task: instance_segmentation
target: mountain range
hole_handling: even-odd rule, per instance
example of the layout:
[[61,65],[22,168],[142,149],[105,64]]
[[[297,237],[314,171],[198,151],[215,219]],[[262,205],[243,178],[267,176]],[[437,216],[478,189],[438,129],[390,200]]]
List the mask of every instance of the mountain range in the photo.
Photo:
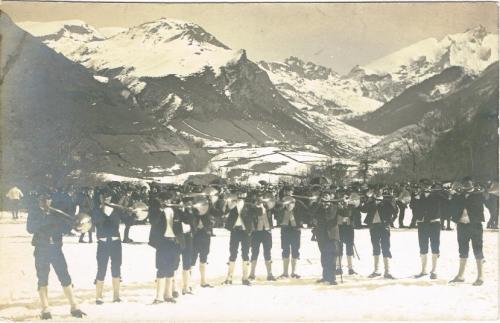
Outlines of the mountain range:
[[[450,35],[441,40],[427,39],[363,66],[356,66],[346,75],[340,75],[331,69],[293,57],[280,62],[254,62],[248,59],[245,50],[234,50],[196,24],[164,18],[129,28],[95,28],[81,21],[65,21],[45,23],[24,22],[18,24],[32,35],[23,33],[2,13],[2,36],[15,33],[14,42],[26,39],[39,49],[32,54],[30,68],[39,69],[40,79],[6,80],[22,89],[22,82],[41,82],[43,73],[76,69],[63,85],[57,76],[50,90],[64,102],[48,102],[44,104],[47,114],[63,123],[67,119],[85,120],[85,132],[109,145],[94,155],[122,158],[127,166],[105,170],[109,172],[138,176],[150,169],[164,169],[166,174],[199,169],[222,152],[269,146],[275,154],[281,151],[312,151],[330,156],[355,159],[368,151],[375,159],[390,161],[396,164],[413,152],[409,142],[416,139],[429,150],[461,121],[461,114],[468,112],[473,119],[486,99],[490,100],[499,94],[486,89],[498,88],[498,77],[491,76],[495,66],[487,68],[498,59],[498,36],[478,27],[460,34]],[[75,92],[84,98],[86,108],[74,106],[61,115],[53,112],[69,105],[65,97]],[[162,156],[153,160],[137,161],[147,139],[151,141],[149,155]],[[96,156],[88,164],[101,171],[106,163],[98,163]],[[199,163],[187,167],[185,161],[192,161],[195,154]],[[102,103],[113,108],[87,108]],[[269,169],[284,169],[281,161]],[[30,102],[27,106],[34,111],[39,105]],[[29,118],[12,111],[17,119]],[[12,100],[22,101],[18,92]],[[101,113],[108,115],[111,120],[99,117]],[[184,157],[171,151],[184,151]],[[60,91],[62,87],[73,90]],[[266,165],[273,164],[266,158]]]

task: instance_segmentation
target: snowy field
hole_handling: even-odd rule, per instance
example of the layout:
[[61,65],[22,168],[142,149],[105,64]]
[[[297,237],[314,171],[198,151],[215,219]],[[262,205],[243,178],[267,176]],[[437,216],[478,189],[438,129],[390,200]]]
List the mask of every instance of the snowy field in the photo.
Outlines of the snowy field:
[[[240,284],[241,264],[238,260],[232,286],[220,286],[225,277],[228,255],[228,232],[220,228],[213,239],[209,257],[208,278],[215,288],[203,289],[198,287],[198,270],[193,271],[195,295],[180,296],[177,304],[150,305],[154,297],[154,249],[146,244],[150,226],[134,226],[130,236],[139,243],[123,245],[122,286],[122,303],[111,303],[111,279],[108,272],[104,305],[96,306],[93,281],[96,273],[96,244],[78,244],[78,237],[66,237],[63,247],[75,288],[75,293],[89,321],[225,321],[243,320],[247,321],[358,320],[492,320],[498,319],[498,275],[498,231],[486,230],[484,234],[485,272],[485,285],[478,287],[470,285],[476,279],[475,264],[472,254],[467,266],[465,283],[453,285],[446,283],[455,276],[458,266],[458,253],[455,231],[443,231],[441,237],[441,255],[438,266],[438,280],[432,281],[427,277],[419,279],[411,278],[420,271],[419,255],[416,230],[394,229],[391,233],[392,271],[397,280],[367,279],[372,270],[371,246],[368,229],[356,230],[356,245],[361,260],[355,260],[355,268],[360,275],[343,277],[343,282],[335,287],[315,284],[320,274],[319,253],[316,243],[310,241],[310,230],[303,230],[299,272],[303,278],[272,282],[265,281],[264,261],[260,258],[257,270],[257,280],[250,288]],[[14,224],[9,213],[3,212],[0,222],[0,320],[37,320],[40,310],[36,287],[36,277],[30,236],[25,230],[25,214]],[[69,309],[53,269],[50,274],[49,293],[54,321],[70,321]],[[279,230],[273,230],[273,271],[276,276],[282,272]],[[177,274],[177,284],[182,276]]]

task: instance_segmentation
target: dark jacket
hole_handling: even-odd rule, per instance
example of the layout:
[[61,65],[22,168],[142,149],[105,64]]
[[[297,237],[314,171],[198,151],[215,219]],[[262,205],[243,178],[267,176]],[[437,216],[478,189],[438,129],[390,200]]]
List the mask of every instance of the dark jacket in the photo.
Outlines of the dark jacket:
[[[213,234],[213,229],[215,222],[215,217],[222,217],[222,211],[210,202],[209,203],[209,208],[208,212],[204,215],[199,215],[198,211],[193,209],[193,215],[192,222],[193,232],[197,232],[201,230],[208,234]],[[198,227],[200,222],[201,222],[203,226],[200,230]]]
[[411,200],[409,205],[412,211],[412,214],[417,218],[420,216],[423,211],[423,205],[420,193],[413,193],[411,197]]
[[[295,200],[295,207],[292,211],[295,219],[296,224],[296,228],[302,228],[303,224],[308,224],[311,219],[307,214],[313,213],[314,206],[310,207],[305,206],[303,202],[299,200]],[[273,208],[274,212],[268,212],[273,213],[276,220],[278,226],[281,226],[282,221],[283,223],[285,208],[281,203],[277,203],[274,209]]]
[[40,247],[47,246],[51,243],[62,247],[62,239],[63,235],[70,232],[72,227],[70,223],[62,218],[51,213],[46,214],[39,206],[34,206],[28,210],[27,227],[27,231],[31,234],[33,234],[32,245]]
[[93,223],[96,227],[96,234],[98,239],[116,237],[120,238],[120,234],[119,227],[121,220],[120,212],[115,209],[113,211],[109,216],[105,214],[102,208],[96,206],[92,213],[92,219]]
[[356,212],[359,212],[357,208],[351,205],[346,205],[348,206],[339,207],[338,211],[339,219],[339,225],[346,225],[353,226],[354,224],[354,218],[356,214]]
[[[149,245],[155,248],[158,248],[165,237],[166,227],[166,217],[164,212],[159,207],[155,207],[149,211],[151,227],[149,238]],[[182,222],[186,223],[186,218],[183,213],[180,209],[174,208],[173,229],[176,241],[180,246],[182,248],[184,248],[185,242],[183,233]]]
[[340,240],[339,230],[338,226],[339,220],[338,213],[338,209],[337,205],[331,205],[327,207],[320,205],[316,205],[313,209],[314,218],[313,223],[314,226],[313,231],[319,241],[330,240]]
[[378,211],[380,219],[382,224],[386,225],[390,225],[392,222],[392,215],[396,212],[397,208],[392,202],[391,200],[387,199],[382,200],[378,205],[374,199],[370,199],[366,202],[360,206],[360,210],[367,213],[364,223],[368,225],[372,225],[376,212]]
[[458,223],[463,213],[464,209],[466,209],[471,223],[480,223],[485,221],[484,216],[484,198],[483,194],[474,192],[472,193],[463,193],[457,196],[451,201],[453,206],[454,212],[452,216],[452,222]]
[[[253,223],[255,230],[257,229],[258,225],[258,217],[263,215],[261,214],[263,213],[261,208],[256,208],[254,213],[253,216]],[[273,215],[272,210],[268,210],[266,207],[266,214],[270,228],[271,230],[273,227]]]
[[[252,205],[245,203],[243,207],[241,212],[241,216],[246,232],[249,236],[254,230],[254,222],[253,218],[255,217],[255,213],[257,212],[257,208]],[[238,217],[238,212],[237,207],[233,207],[229,212],[228,218],[226,222],[225,228],[231,231],[234,227]]]
[[421,206],[420,212],[416,214],[417,221],[422,221],[428,223],[434,220],[440,219],[441,215],[444,210],[444,204],[445,202],[442,196],[439,193],[433,192],[427,197],[423,194],[420,199],[420,208]]

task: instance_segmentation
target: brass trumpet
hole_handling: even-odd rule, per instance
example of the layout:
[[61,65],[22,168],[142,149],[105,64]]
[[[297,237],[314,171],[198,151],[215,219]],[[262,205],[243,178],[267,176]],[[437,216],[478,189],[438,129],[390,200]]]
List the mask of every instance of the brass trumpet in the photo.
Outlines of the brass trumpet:
[[136,202],[131,206],[133,207],[126,207],[122,205],[110,202],[106,202],[102,203],[106,206],[119,209],[126,212],[131,214],[135,217],[137,221],[142,221],[146,219],[148,215],[148,208],[149,208],[145,203],[140,201]]
[[52,211],[52,214],[56,215],[72,224],[72,229],[79,233],[87,233],[91,229],[92,225],[92,220],[90,216],[86,213],[80,212],[75,216],[71,216],[71,215],[63,211],[53,207],[47,206],[48,210]]
[[191,209],[195,209],[198,211],[199,215],[204,215],[208,212],[210,207],[207,199],[201,199],[193,203],[185,203],[187,204],[181,203],[166,203],[160,204],[163,206],[161,207],[182,208]]

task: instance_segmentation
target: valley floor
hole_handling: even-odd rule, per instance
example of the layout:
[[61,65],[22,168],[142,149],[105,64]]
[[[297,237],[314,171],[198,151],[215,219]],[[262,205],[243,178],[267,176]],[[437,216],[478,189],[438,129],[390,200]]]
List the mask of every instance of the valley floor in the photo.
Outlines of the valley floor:
[[[299,272],[303,278],[272,282],[264,281],[265,271],[263,260],[259,259],[256,282],[250,288],[240,284],[241,262],[237,261],[233,286],[221,286],[226,270],[229,234],[220,228],[213,237],[209,259],[208,275],[215,288],[207,289],[199,288],[197,284],[199,276],[197,269],[193,269],[194,295],[180,296],[177,304],[150,305],[154,297],[154,249],[147,244],[149,225],[132,227],[131,236],[137,243],[123,245],[122,286],[122,303],[111,303],[111,278],[107,272],[105,305],[96,306],[93,281],[96,273],[96,244],[79,244],[76,236],[65,238],[64,250],[75,288],[76,295],[88,317],[80,321],[236,321],[364,320],[498,320],[499,306],[498,231],[486,230],[484,234],[485,272],[485,285],[478,287],[470,285],[475,279],[475,263],[471,253],[466,272],[466,283],[453,285],[447,282],[455,276],[458,265],[458,251],[455,231],[443,231],[441,237],[441,255],[438,266],[438,280],[432,281],[427,277],[419,279],[411,278],[420,270],[419,255],[416,230],[394,229],[391,233],[392,271],[397,280],[372,279],[366,278],[372,270],[371,244],[368,229],[356,230],[356,245],[361,260],[355,260],[355,268],[360,275],[343,277],[343,282],[336,286],[323,286],[315,283],[321,271],[318,248],[315,242],[310,241],[311,230],[303,230]],[[17,224],[10,220],[10,214],[3,212],[0,222],[0,320],[38,320],[39,310],[31,237],[25,230],[25,213]],[[72,319],[61,288],[53,271],[50,272],[49,295],[54,321],[68,321]],[[281,273],[281,255],[279,230],[275,229],[273,233],[273,269],[276,276]]]

